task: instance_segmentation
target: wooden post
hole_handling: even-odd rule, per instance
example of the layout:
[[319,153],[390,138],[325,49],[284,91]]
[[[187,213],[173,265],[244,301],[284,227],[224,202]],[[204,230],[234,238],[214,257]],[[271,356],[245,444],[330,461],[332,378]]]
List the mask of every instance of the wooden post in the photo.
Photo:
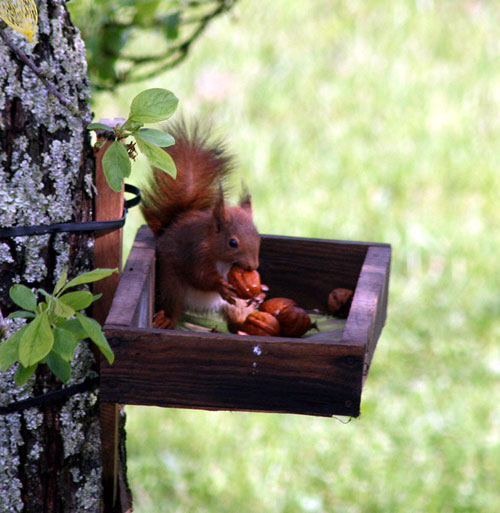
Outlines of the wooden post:
[[[125,475],[119,480],[119,474],[126,472],[119,459],[119,428],[120,418],[119,405],[115,403],[101,403],[101,432],[102,456],[104,513],[124,512],[131,508],[131,499]],[[115,192],[107,184],[102,167],[102,157],[112,141],[105,141],[103,147],[95,149],[96,163],[96,182],[97,194],[95,202],[95,220],[99,221],[121,218],[123,214],[124,198],[123,191]],[[121,273],[122,265],[122,229],[117,230],[97,232],[94,245],[94,268],[118,268]],[[93,290],[95,294],[102,293],[102,298],[94,305],[93,316],[103,326],[110,309],[119,279],[119,274],[114,274],[109,277],[95,283]],[[123,490],[119,490],[119,481],[122,485]]]

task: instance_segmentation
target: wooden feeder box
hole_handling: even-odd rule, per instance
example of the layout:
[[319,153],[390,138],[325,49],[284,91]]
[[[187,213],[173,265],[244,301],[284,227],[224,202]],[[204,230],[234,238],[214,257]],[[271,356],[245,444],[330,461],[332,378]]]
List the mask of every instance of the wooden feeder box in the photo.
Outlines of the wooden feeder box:
[[334,288],[341,287],[355,290],[347,319],[340,332],[323,331],[304,338],[265,337],[155,329],[150,327],[154,307],[155,241],[148,227],[142,227],[139,231],[128,261],[122,274],[105,327],[105,333],[115,354],[113,366],[104,362],[101,367],[100,396],[103,402],[195,409],[254,411],[330,416],[334,415],[359,416],[362,390],[386,316],[391,247],[385,244],[349,242],[276,236],[262,236],[259,271],[263,282],[270,287],[269,297],[290,297],[305,309],[326,310],[328,293]]

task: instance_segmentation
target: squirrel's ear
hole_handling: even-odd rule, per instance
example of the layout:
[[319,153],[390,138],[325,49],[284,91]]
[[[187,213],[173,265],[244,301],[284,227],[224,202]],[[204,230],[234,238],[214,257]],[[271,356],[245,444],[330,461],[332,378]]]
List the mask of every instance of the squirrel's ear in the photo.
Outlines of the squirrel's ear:
[[216,232],[219,233],[228,220],[228,215],[224,203],[224,196],[223,191],[220,185],[216,201],[212,212],[215,223]]
[[249,190],[245,182],[242,181],[242,192],[240,198],[239,206],[244,210],[245,210],[251,217],[253,212],[252,208],[251,195]]

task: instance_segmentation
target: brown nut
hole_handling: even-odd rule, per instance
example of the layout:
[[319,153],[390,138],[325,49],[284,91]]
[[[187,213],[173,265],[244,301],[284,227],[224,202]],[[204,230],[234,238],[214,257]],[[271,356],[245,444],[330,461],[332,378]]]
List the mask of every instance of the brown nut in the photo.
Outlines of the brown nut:
[[275,298],[269,299],[262,303],[260,310],[271,314],[278,318],[280,313],[287,308],[291,307],[296,306],[296,302],[288,298],[279,297]]
[[260,309],[265,312],[270,313],[278,319],[280,326],[280,332],[281,336],[294,337],[300,337],[308,331],[312,327],[309,315],[291,299],[287,298],[273,298],[266,301],[261,305]]
[[269,336],[279,336],[280,332],[280,326],[278,320],[272,315],[266,312],[257,311],[249,314],[242,327],[242,331],[243,331],[250,335]]
[[293,306],[282,311],[278,317],[281,329],[281,336],[296,337],[300,337],[306,333],[311,327],[311,320],[308,314],[301,307]]
[[353,292],[351,289],[341,288],[336,288],[331,291],[328,297],[328,310],[332,313],[336,314],[340,317],[347,317],[350,306],[352,300]]
[[228,281],[234,288],[237,296],[243,299],[252,299],[261,293],[261,286],[260,275],[256,270],[252,271],[246,271],[241,267],[234,265],[231,268],[228,274]]

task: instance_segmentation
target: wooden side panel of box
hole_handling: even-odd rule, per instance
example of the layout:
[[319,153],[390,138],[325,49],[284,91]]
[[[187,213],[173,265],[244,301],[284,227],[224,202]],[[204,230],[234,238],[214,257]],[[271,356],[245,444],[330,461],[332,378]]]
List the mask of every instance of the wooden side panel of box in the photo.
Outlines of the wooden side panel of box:
[[357,344],[366,348],[364,376],[366,380],[378,339],[385,323],[387,312],[388,287],[390,271],[391,247],[387,246],[371,246],[368,250],[361,271],[344,331],[343,337],[346,342],[352,344]]
[[106,324],[125,326],[147,327],[151,325],[152,316],[154,312],[155,268],[155,242],[153,234],[146,225],[140,228],[126,264],[121,274],[120,279],[110,311],[106,320]]
[[115,354],[115,362],[112,366],[106,365],[101,369],[101,400],[105,401],[157,406],[225,410],[260,411],[328,416],[335,415],[358,415],[365,350],[361,346],[300,340],[259,337],[246,337],[218,334],[195,334],[169,330],[141,329],[106,326],[106,335]]
[[289,297],[295,300],[302,308],[327,310],[327,298],[332,289],[340,287],[354,290],[369,246],[363,243],[276,236],[262,236],[259,271],[261,275],[262,282],[269,286],[271,297]]

